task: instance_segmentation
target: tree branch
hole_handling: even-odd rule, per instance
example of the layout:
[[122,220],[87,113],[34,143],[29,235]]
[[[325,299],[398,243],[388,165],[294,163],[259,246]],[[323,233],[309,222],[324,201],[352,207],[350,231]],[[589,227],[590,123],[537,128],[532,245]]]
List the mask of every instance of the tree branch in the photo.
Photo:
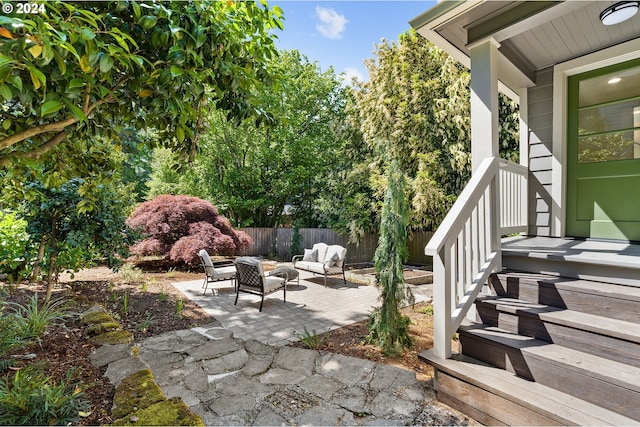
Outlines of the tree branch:
[[[38,126],[17,133],[0,140],[0,150],[5,149],[15,144],[44,133],[55,132],[61,132],[68,126],[76,124],[78,121],[76,118],[70,117],[61,121]],[[105,98],[100,100],[90,105],[85,103],[83,114],[84,113],[86,118],[92,113],[94,109],[103,104],[111,102],[116,99],[110,95]]]
[[7,137],[1,140],[0,141],[0,150],[5,149],[15,144],[23,141],[29,138],[50,132],[60,132],[64,130],[64,128],[73,124],[77,123],[77,119],[72,117],[61,121],[38,126],[31,128]]
[[4,168],[13,158],[22,159],[37,159],[44,154],[56,146],[66,138],[69,131],[63,130],[37,148],[33,149],[26,153],[11,153],[16,155],[8,154],[4,156],[0,157],[0,168]]

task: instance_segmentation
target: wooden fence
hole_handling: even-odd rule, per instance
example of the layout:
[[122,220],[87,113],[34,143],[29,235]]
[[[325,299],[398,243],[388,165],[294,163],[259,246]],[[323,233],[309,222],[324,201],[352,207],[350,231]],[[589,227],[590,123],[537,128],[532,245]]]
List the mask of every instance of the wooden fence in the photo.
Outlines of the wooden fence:
[[[341,245],[347,247],[347,260],[349,264],[365,262],[372,262],[378,241],[378,235],[371,233],[365,234],[358,244],[347,243],[348,238],[337,234],[333,230],[326,228],[303,228],[298,230],[302,237],[301,248],[311,248],[313,244],[321,242]],[[250,256],[274,256],[280,259],[291,259],[290,250],[293,233],[293,228],[239,228],[251,236],[253,243],[243,254]],[[417,265],[431,265],[431,257],[424,255],[424,249],[434,232],[412,232],[407,243],[409,254],[408,264]]]

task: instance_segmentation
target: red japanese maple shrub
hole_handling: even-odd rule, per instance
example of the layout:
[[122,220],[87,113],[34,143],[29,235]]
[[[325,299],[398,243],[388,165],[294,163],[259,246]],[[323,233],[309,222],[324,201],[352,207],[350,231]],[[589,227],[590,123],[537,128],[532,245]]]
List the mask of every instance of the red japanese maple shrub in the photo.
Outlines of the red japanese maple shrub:
[[216,207],[209,202],[195,197],[178,195],[160,195],[150,201],[141,204],[130,216],[127,221],[129,226],[140,230],[145,237],[131,248],[131,253],[135,255],[155,255],[164,256],[176,264],[184,263],[191,266],[199,266],[200,260],[197,254],[201,249],[205,249],[211,255],[236,255],[251,244],[251,238],[244,232],[234,230],[228,219],[220,215]]

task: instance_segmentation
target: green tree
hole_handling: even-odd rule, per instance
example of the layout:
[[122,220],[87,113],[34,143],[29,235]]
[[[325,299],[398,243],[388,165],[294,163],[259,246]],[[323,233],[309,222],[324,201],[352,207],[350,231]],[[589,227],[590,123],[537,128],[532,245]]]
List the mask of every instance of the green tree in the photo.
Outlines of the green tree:
[[[324,72],[297,51],[280,53],[280,60],[272,65],[274,74],[280,75],[282,84],[277,88],[268,88],[255,96],[263,108],[274,113],[279,120],[271,127],[256,127],[246,122],[237,126],[227,122],[220,112],[214,111],[207,117],[207,131],[200,136],[199,149],[194,164],[179,177],[168,172],[176,159],[167,153],[159,153],[150,184],[150,196],[168,192],[194,195],[213,202],[235,225],[272,227],[288,222],[296,222],[302,227],[318,225],[319,216],[316,201],[325,192],[343,190],[330,178],[342,160],[338,158],[345,141],[346,116],[345,112],[346,92],[341,79],[330,69]],[[284,217],[283,211],[286,204],[292,205],[291,215]]]
[[[372,193],[379,199],[384,190],[384,177],[383,158],[389,151],[374,149],[380,140],[397,154],[400,165],[406,176],[411,201],[409,223],[412,229],[436,229],[470,177],[470,112],[469,71],[456,61],[411,30],[399,36],[397,43],[384,41],[375,47],[375,58],[366,62],[371,80],[356,85],[354,92],[356,107],[351,111],[356,114],[365,143],[372,147],[373,156],[366,161],[371,171],[369,181]],[[512,103],[501,97],[501,149],[503,157],[517,159],[517,113]]]
[[374,256],[374,264],[376,272],[376,286],[380,289],[382,302],[381,307],[376,308],[371,315],[369,327],[369,340],[382,348],[385,353],[390,355],[399,354],[404,348],[412,346],[412,339],[409,334],[409,318],[401,314],[400,310],[405,302],[413,303],[413,295],[411,291],[404,283],[403,264],[408,257],[408,250],[406,245],[407,235],[407,222],[408,210],[405,198],[405,176],[400,169],[398,160],[393,159],[388,170],[388,188],[385,195],[381,218],[379,243]]
[[[269,8],[265,2],[241,1],[140,2],[136,1],[82,2],[44,1],[44,13],[25,16],[15,14],[0,17],[0,88],[2,119],[0,130],[0,166],[7,166],[18,158],[36,159],[62,143],[82,153],[79,141],[90,141],[99,134],[116,141],[123,124],[138,129],[157,128],[163,143],[186,155],[194,153],[202,123],[201,110],[212,106],[225,112],[227,118],[240,119],[254,117],[258,121],[272,118],[264,110],[255,108],[252,102],[252,93],[263,86],[272,84],[274,75],[267,70],[266,64],[278,54],[273,43],[273,29],[282,29],[282,12],[278,7]],[[75,166],[92,164],[90,159]]]
[[27,222],[26,230],[29,235],[31,248],[38,248],[37,253],[32,253],[29,258],[35,260],[33,279],[37,278],[41,269],[47,274],[47,302],[50,298],[52,289],[59,273],[64,270],[76,271],[91,264],[95,259],[105,259],[111,265],[117,264],[128,252],[128,247],[135,241],[135,236],[125,223],[131,201],[126,198],[126,194],[131,194],[125,187],[120,191],[112,186],[97,185],[92,198],[95,208],[88,210],[81,208],[85,199],[81,193],[84,179],[76,178],[66,182],[58,188],[52,188],[37,180],[30,183],[28,193],[36,196],[24,202],[18,213],[20,218]]
[[[411,203],[410,222],[412,228],[434,228],[440,221],[468,179],[470,166],[468,71],[443,52],[426,41],[413,30],[400,35],[397,43],[384,41],[375,48],[376,59],[367,61],[370,80],[356,87],[355,97],[363,135],[366,142],[373,147],[381,140],[397,153],[401,169],[405,173],[410,192]],[[379,167],[378,177],[373,177],[374,182],[383,183],[384,169]],[[380,165],[380,157],[370,160]],[[388,150],[376,150],[379,156]]]
[[318,209],[319,222],[349,237],[349,241],[356,243],[363,237],[364,233],[378,228],[381,208],[384,194],[375,191],[374,177],[379,177],[378,170],[379,164],[375,159],[373,147],[365,142],[360,131],[360,118],[357,112],[357,106],[354,101],[353,92],[348,91],[345,112],[347,119],[341,130],[344,142],[341,146],[334,160],[334,169],[328,180],[330,191],[324,192],[316,202]]

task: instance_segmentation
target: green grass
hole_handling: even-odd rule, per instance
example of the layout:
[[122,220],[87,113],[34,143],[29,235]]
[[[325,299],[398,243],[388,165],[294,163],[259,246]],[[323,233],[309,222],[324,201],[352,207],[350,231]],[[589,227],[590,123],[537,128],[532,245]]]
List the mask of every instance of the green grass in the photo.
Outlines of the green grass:
[[130,264],[124,264],[120,270],[121,277],[123,282],[127,284],[134,284],[142,282],[144,279],[144,274],[142,270],[138,268],[134,267]]
[[432,305],[428,305],[423,307],[422,307],[417,310],[419,313],[424,314],[429,316],[433,316],[433,307]]
[[161,302],[167,302],[169,298],[169,296],[166,290],[163,288],[159,294],[158,299]]
[[146,311],[145,313],[146,317],[142,324],[138,327],[138,330],[142,332],[146,331],[154,321],[154,315]]
[[324,342],[325,338],[323,335],[318,335],[315,329],[309,332],[305,325],[304,329],[304,333],[300,334],[295,334],[300,340],[306,346],[310,349],[319,350],[322,346]]
[[176,302],[176,314],[180,316],[183,310],[185,305],[185,301],[182,299],[178,299]]

